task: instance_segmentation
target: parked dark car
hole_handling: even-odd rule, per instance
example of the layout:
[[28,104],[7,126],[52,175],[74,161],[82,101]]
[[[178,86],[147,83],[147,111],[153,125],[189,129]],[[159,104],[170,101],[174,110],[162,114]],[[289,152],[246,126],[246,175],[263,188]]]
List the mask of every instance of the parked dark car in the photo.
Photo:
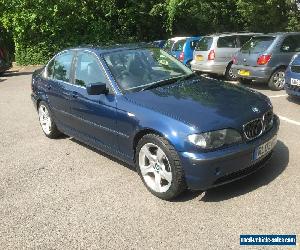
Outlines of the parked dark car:
[[283,89],[285,80],[285,71],[293,56],[298,52],[300,52],[300,33],[275,33],[273,34],[267,34],[255,36],[241,48],[240,52],[235,55],[233,61],[234,63],[232,67],[242,83],[249,83],[252,81],[263,82],[267,83],[271,90],[279,90]]
[[285,84],[285,89],[288,95],[293,96],[291,97],[296,97],[300,98],[300,54],[298,54],[293,57],[293,58],[287,69],[285,77],[286,77]]
[[166,40],[156,40],[158,41],[154,41],[152,42],[153,46],[160,48],[163,48],[166,42]]
[[279,119],[273,114],[271,101],[262,94],[229,84],[200,77],[169,54],[160,49],[143,45],[126,45],[114,47],[87,47],[64,50],[51,59],[44,69],[34,72],[32,80],[32,99],[39,116],[39,120],[43,131],[48,138],[55,138],[64,133],[135,166],[144,184],[151,193],[163,199],[172,199],[188,187],[194,190],[205,190],[246,176],[260,168],[271,156],[272,150],[276,143],[276,136],[279,126]]
[[12,64],[10,56],[7,47],[6,40],[3,35],[2,37],[1,30],[0,28],[0,74],[1,76],[4,72],[12,67]]

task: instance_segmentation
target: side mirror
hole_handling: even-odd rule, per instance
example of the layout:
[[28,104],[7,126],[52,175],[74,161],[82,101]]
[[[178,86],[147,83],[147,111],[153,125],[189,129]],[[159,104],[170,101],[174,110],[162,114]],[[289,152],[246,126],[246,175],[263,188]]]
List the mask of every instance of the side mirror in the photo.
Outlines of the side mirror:
[[86,87],[88,95],[96,95],[107,94],[109,92],[107,88],[105,83],[90,83],[92,84],[88,84]]

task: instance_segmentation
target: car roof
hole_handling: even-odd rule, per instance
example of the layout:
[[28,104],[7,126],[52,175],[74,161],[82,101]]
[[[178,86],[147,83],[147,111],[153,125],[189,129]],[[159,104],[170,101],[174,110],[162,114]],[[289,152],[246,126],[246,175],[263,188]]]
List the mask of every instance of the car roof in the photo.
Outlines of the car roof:
[[178,42],[176,41],[183,40],[188,38],[190,37],[186,37],[182,36],[183,37],[175,37],[168,39],[176,42]]
[[230,32],[232,33],[228,32],[229,33],[223,32],[225,33],[215,33],[204,36],[207,37],[223,37],[237,35],[256,35],[261,34],[263,33],[247,32]]
[[257,36],[275,36],[273,37],[277,36],[281,36],[292,35],[300,35],[300,32],[274,32],[272,33],[265,33],[255,35]]
[[126,44],[122,44],[106,45],[83,45],[66,49],[67,50],[89,50],[94,51],[100,53],[106,53],[118,51],[134,49],[151,48],[156,48],[156,47],[149,43],[130,43]]

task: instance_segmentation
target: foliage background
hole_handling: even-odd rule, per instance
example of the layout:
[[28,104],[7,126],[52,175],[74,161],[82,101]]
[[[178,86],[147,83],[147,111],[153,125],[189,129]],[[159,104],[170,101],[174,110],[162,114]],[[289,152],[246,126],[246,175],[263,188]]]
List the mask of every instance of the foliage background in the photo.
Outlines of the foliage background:
[[11,39],[11,44],[15,50],[15,59],[18,64],[43,64],[55,53],[64,48],[84,44],[99,44],[147,41],[166,38],[178,35],[203,35],[216,32],[247,31],[269,32],[278,31],[300,31],[300,14],[297,8],[295,0],[143,0],[43,0],[0,0],[0,26],[7,30]]

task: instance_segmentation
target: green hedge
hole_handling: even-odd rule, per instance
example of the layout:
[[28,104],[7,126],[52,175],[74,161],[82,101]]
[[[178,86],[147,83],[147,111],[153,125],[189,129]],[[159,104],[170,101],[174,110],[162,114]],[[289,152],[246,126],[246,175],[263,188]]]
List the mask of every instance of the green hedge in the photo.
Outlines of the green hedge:
[[172,35],[192,35],[226,31],[240,31],[244,30],[261,32],[291,30],[291,31],[300,30],[300,22],[299,13],[294,0],[267,0],[262,4],[261,0],[221,0],[217,1],[205,0],[86,0],[50,0],[0,0],[0,25],[10,32],[15,50],[15,59],[18,64],[43,64],[55,53],[63,48],[75,46],[82,44],[102,44],[152,40],[166,38]]

